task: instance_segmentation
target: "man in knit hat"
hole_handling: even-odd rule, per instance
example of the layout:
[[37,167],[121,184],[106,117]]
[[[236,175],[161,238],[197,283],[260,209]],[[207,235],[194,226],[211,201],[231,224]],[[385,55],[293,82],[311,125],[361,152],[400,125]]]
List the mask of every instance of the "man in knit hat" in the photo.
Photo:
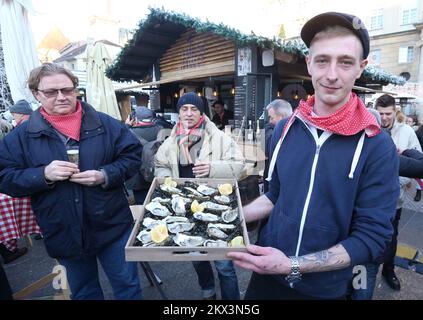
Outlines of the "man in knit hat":
[[[236,179],[243,175],[245,163],[242,153],[233,140],[222,132],[216,126],[204,113],[204,101],[194,93],[190,92],[182,96],[178,102],[176,108],[179,114],[179,120],[173,129],[170,136],[166,139],[157,152],[155,160],[155,175],[159,177],[190,178],[229,178]],[[237,277],[232,261],[225,261],[215,261],[215,265],[219,275],[222,299],[240,299]],[[213,271],[210,263],[206,261],[193,263],[198,276],[204,299],[216,299]]]
[[33,111],[29,103],[25,100],[20,100],[10,108],[9,111],[12,115],[15,121],[17,126],[24,122],[24,121],[28,120]]

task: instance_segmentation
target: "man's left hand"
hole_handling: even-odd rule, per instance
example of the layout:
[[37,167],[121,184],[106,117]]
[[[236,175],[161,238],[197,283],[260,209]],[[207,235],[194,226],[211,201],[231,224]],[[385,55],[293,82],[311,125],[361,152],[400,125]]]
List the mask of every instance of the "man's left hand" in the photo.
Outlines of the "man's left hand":
[[248,245],[247,247],[248,253],[244,252],[230,252],[226,255],[230,258],[232,258],[234,263],[240,267],[251,270],[257,273],[262,274],[289,274],[291,271],[291,261],[284,253],[277,249],[270,247],[262,247],[254,245]]
[[89,170],[74,174],[70,177],[69,181],[81,184],[87,186],[96,186],[104,183],[105,182],[105,178],[102,172],[97,170]]
[[209,176],[210,172],[211,166],[209,163],[205,163],[197,162],[193,168],[192,171],[196,178],[206,177]]

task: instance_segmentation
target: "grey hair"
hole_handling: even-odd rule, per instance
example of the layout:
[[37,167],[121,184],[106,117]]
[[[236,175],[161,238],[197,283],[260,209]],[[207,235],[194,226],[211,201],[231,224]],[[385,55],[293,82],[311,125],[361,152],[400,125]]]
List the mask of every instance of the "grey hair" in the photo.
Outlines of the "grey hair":
[[287,101],[282,99],[276,99],[271,102],[270,102],[266,108],[266,110],[268,110],[273,109],[276,115],[286,117],[290,116],[292,113],[293,112],[291,104]]

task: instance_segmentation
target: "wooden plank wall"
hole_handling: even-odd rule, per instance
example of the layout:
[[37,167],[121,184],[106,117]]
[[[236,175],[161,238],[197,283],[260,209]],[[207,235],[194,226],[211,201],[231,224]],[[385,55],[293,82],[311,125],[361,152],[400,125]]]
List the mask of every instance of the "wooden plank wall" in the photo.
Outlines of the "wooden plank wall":
[[223,74],[231,73],[235,72],[235,46],[233,41],[225,39],[211,33],[198,33],[194,30],[188,30],[170,47],[160,60],[161,80],[177,77],[177,75],[191,76],[209,76],[211,73],[216,74],[220,68]]

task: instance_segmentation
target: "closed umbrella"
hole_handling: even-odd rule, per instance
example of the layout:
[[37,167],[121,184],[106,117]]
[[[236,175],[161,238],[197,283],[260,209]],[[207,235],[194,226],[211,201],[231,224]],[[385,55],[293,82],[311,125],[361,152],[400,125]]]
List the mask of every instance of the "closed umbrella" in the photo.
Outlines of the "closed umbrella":
[[86,94],[87,102],[91,104],[96,110],[103,112],[118,120],[121,120],[121,116],[118,105],[114,89],[111,80],[105,76],[105,72],[111,61],[110,57],[105,46],[102,42],[96,42],[94,47],[88,45],[87,54],[87,77]]
[[0,0],[0,20],[1,38],[7,82],[10,88],[11,94],[14,101],[24,99],[36,105],[37,104],[32,94],[26,85],[29,72],[40,64],[38,59],[34,40],[28,17],[28,12],[33,10],[31,0]]

